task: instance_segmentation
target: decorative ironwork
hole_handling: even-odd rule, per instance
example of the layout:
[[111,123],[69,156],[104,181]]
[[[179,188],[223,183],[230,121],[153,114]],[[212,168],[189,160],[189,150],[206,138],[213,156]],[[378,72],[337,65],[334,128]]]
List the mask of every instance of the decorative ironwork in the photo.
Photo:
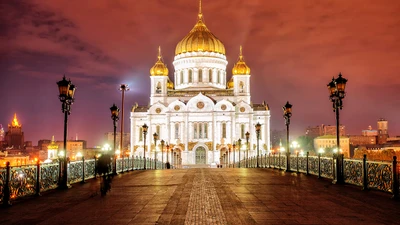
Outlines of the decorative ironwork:
[[122,171],[122,159],[121,158],[117,158],[116,161],[117,166],[116,164],[116,170],[117,172]]
[[362,163],[364,163],[360,160],[353,160],[348,159],[344,160],[344,180],[347,184],[348,183],[356,185],[361,186],[363,185],[362,170],[363,170]]
[[28,166],[24,167],[17,167],[11,168],[10,175],[10,199],[14,199],[25,196],[35,194],[36,174],[36,170],[37,172],[36,166]]
[[124,165],[123,163],[124,167],[124,171],[128,171],[129,170],[131,166],[130,167],[131,164],[130,163],[131,159],[130,161],[128,157],[126,157],[122,160],[124,160]]
[[89,160],[85,160],[85,179],[89,179],[94,177],[95,175],[95,160],[93,159]]
[[290,169],[293,171],[297,171],[297,156],[295,155],[291,155],[290,158]]
[[314,156],[309,156],[309,173],[314,175],[318,175],[318,157]]
[[368,183],[368,187],[388,192],[392,192],[392,167],[391,163],[379,162],[374,162],[368,161],[367,164]]
[[41,173],[40,182],[41,191],[45,191],[51,189],[53,189],[57,187],[59,172],[59,164],[57,163],[53,163],[55,164],[42,164],[40,170]]
[[68,166],[68,182],[71,183],[75,183],[81,181],[82,181],[82,175],[83,165],[82,161],[72,161],[74,162],[70,162]]
[[4,195],[3,192],[4,194],[4,188],[6,176],[6,169],[0,169],[0,201],[2,204]]
[[320,158],[321,162],[320,163],[321,168],[320,169],[321,173],[321,177],[330,178],[334,179],[333,178],[333,158],[329,158],[323,157],[325,158]]
[[286,165],[287,167],[286,162],[286,155],[282,155],[281,153],[280,161],[280,165],[281,169],[286,169]]
[[306,173],[307,169],[307,157],[303,157],[305,156],[301,157],[299,155],[299,172],[301,172]]

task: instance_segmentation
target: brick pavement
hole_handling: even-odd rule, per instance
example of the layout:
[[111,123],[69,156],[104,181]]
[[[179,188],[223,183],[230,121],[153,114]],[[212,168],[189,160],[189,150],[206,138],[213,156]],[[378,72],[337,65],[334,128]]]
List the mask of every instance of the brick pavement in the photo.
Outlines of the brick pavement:
[[390,199],[390,194],[374,191],[361,191],[359,187],[348,185],[332,185],[331,181],[301,174],[291,173],[270,169],[219,169],[198,168],[194,169],[135,171],[118,175],[114,179],[111,192],[106,197],[101,197],[99,193],[99,180],[90,180],[84,184],[74,184],[70,190],[55,190],[44,193],[41,197],[31,197],[18,200],[9,208],[0,208],[0,224],[186,224],[345,224],[400,224],[400,202]]

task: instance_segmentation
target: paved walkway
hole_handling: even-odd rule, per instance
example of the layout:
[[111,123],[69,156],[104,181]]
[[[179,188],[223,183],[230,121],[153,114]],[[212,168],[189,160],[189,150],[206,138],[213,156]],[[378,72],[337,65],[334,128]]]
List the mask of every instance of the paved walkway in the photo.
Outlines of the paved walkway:
[[114,179],[111,192],[106,197],[101,197],[99,193],[99,179],[91,180],[84,184],[74,184],[70,190],[55,190],[44,193],[41,197],[31,197],[19,200],[9,208],[0,208],[0,224],[158,224],[297,224],[400,224],[400,202],[392,200],[389,194],[376,191],[361,191],[359,187],[347,185],[333,185],[330,180],[319,179],[315,176],[307,176],[303,174],[289,173],[271,169],[219,169],[198,168],[194,169],[135,171],[118,175]]

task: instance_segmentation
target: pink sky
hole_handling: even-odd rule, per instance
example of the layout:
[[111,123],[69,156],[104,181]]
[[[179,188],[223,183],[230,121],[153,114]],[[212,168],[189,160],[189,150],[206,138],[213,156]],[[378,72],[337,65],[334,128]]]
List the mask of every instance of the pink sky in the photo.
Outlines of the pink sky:
[[[53,134],[58,141],[63,137],[63,116],[57,94],[56,82],[65,74],[78,88],[70,119],[69,136],[88,140],[89,146],[103,144],[104,133],[112,130],[109,108],[114,102],[121,106],[121,95],[118,89],[119,83],[128,83],[131,89],[126,95],[126,112],[136,102],[146,106],[149,101],[149,70],[156,61],[158,45],[162,47],[163,57],[170,70],[170,78],[174,79],[172,62],[176,44],[188,33],[195,23],[198,10],[198,0],[150,0],[146,1],[114,0],[79,1],[75,0],[10,0],[3,4],[0,13],[0,124],[9,125],[16,111],[25,132],[25,139],[34,141],[35,146],[38,139],[50,139]],[[324,124],[335,124],[335,119],[328,96],[326,84],[340,72],[348,79],[347,94],[341,114],[341,123],[345,125],[348,134],[359,134],[370,125],[374,128],[379,117],[389,120],[389,135],[400,135],[400,123],[398,118],[400,107],[399,89],[400,53],[400,0],[333,0],[307,1],[221,0],[217,1],[203,0],[203,13],[207,26],[225,45],[228,62],[228,80],[231,75],[231,70],[238,57],[239,46],[243,45],[245,60],[251,69],[252,98],[254,103],[260,103],[265,100],[271,108],[271,129],[284,129],[284,121],[281,107],[288,101],[293,104],[292,130],[294,135],[302,135],[306,127]],[[129,132],[129,116],[125,112],[125,131]]]

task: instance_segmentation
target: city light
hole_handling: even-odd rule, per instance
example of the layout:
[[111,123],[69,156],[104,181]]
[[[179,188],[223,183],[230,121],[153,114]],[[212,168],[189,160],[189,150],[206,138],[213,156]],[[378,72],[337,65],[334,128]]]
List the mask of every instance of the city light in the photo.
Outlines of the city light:
[[110,151],[111,150],[111,146],[107,143],[105,144],[104,144],[101,150],[104,151]]
[[318,153],[322,154],[323,153],[326,151],[322,148],[321,147],[318,151]]

